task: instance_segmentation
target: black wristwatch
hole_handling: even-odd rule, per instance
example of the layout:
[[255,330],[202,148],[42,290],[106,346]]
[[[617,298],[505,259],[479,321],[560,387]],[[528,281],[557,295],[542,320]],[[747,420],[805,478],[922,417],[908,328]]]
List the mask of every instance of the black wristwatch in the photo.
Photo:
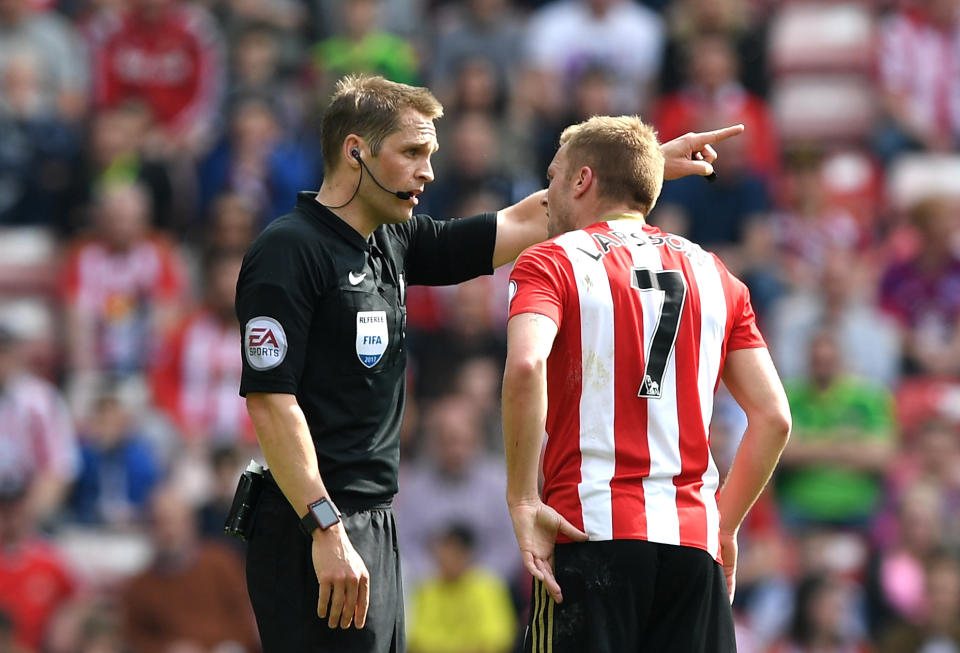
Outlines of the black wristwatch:
[[341,517],[339,512],[333,502],[324,497],[308,505],[308,513],[300,520],[300,528],[308,537],[312,537],[313,532],[318,528],[322,530],[326,530],[341,521]]

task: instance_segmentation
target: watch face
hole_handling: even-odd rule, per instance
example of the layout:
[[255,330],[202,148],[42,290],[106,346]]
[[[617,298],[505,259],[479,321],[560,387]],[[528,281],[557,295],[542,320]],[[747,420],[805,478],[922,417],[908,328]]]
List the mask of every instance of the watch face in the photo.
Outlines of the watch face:
[[340,521],[340,517],[330,503],[326,500],[321,500],[308,507],[322,529],[326,529]]

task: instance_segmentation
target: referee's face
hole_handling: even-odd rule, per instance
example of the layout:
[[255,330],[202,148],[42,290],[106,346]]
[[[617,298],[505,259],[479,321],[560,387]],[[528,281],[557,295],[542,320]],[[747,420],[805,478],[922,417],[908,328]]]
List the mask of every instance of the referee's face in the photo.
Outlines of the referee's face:
[[[368,161],[369,169],[384,188],[380,187],[366,174],[361,187],[361,200],[369,206],[375,222],[382,224],[403,222],[411,218],[415,207],[419,203],[418,196],[423,192],[425,185],[434,179],[431,158],[438,148],[435,125],[431,119],[410,108],[400,117],[399,129],[385,138],[378,154]],[[401,199],[395,196],[393,191],[403,191],[411,194],[410,199]]]

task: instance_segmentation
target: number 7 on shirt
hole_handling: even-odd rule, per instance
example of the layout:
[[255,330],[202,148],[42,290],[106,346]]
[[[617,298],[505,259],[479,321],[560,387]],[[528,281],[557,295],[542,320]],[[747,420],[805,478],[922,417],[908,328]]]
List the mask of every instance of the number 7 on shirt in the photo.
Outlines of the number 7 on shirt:
[[639,291],[644,312],[655,307],[656,303],[650,291],[662,291],[664,295],[652,336],[647,347],[643,379],[638,392],[638,397],[657,399],[661,397],[662,390],[661,386],[667,363],[673,351],[687,292],[685,280],[680,270],[656,270],[634,267],[631,271],[631,286]]

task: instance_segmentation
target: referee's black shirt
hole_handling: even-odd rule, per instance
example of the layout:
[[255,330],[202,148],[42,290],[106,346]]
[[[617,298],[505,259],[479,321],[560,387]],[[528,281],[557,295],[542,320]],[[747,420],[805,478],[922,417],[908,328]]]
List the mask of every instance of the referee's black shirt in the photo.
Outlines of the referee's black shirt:
[[380,226],[368,240],[315,201],[316,193],[303,192],[292,212],[275,220],[261,233],[245,256],[237,285],[236,310],[242,328],[243,370],[240,393],[294,393],[308,421],[325,486],[338,504],[360,508],[389,501],[397,491],[399,436],[405,402],[405,291],[407,284],[446,285],[491,273],[497,221],[494,213],[459,220],[437,221],[421,214],[404,223]]

